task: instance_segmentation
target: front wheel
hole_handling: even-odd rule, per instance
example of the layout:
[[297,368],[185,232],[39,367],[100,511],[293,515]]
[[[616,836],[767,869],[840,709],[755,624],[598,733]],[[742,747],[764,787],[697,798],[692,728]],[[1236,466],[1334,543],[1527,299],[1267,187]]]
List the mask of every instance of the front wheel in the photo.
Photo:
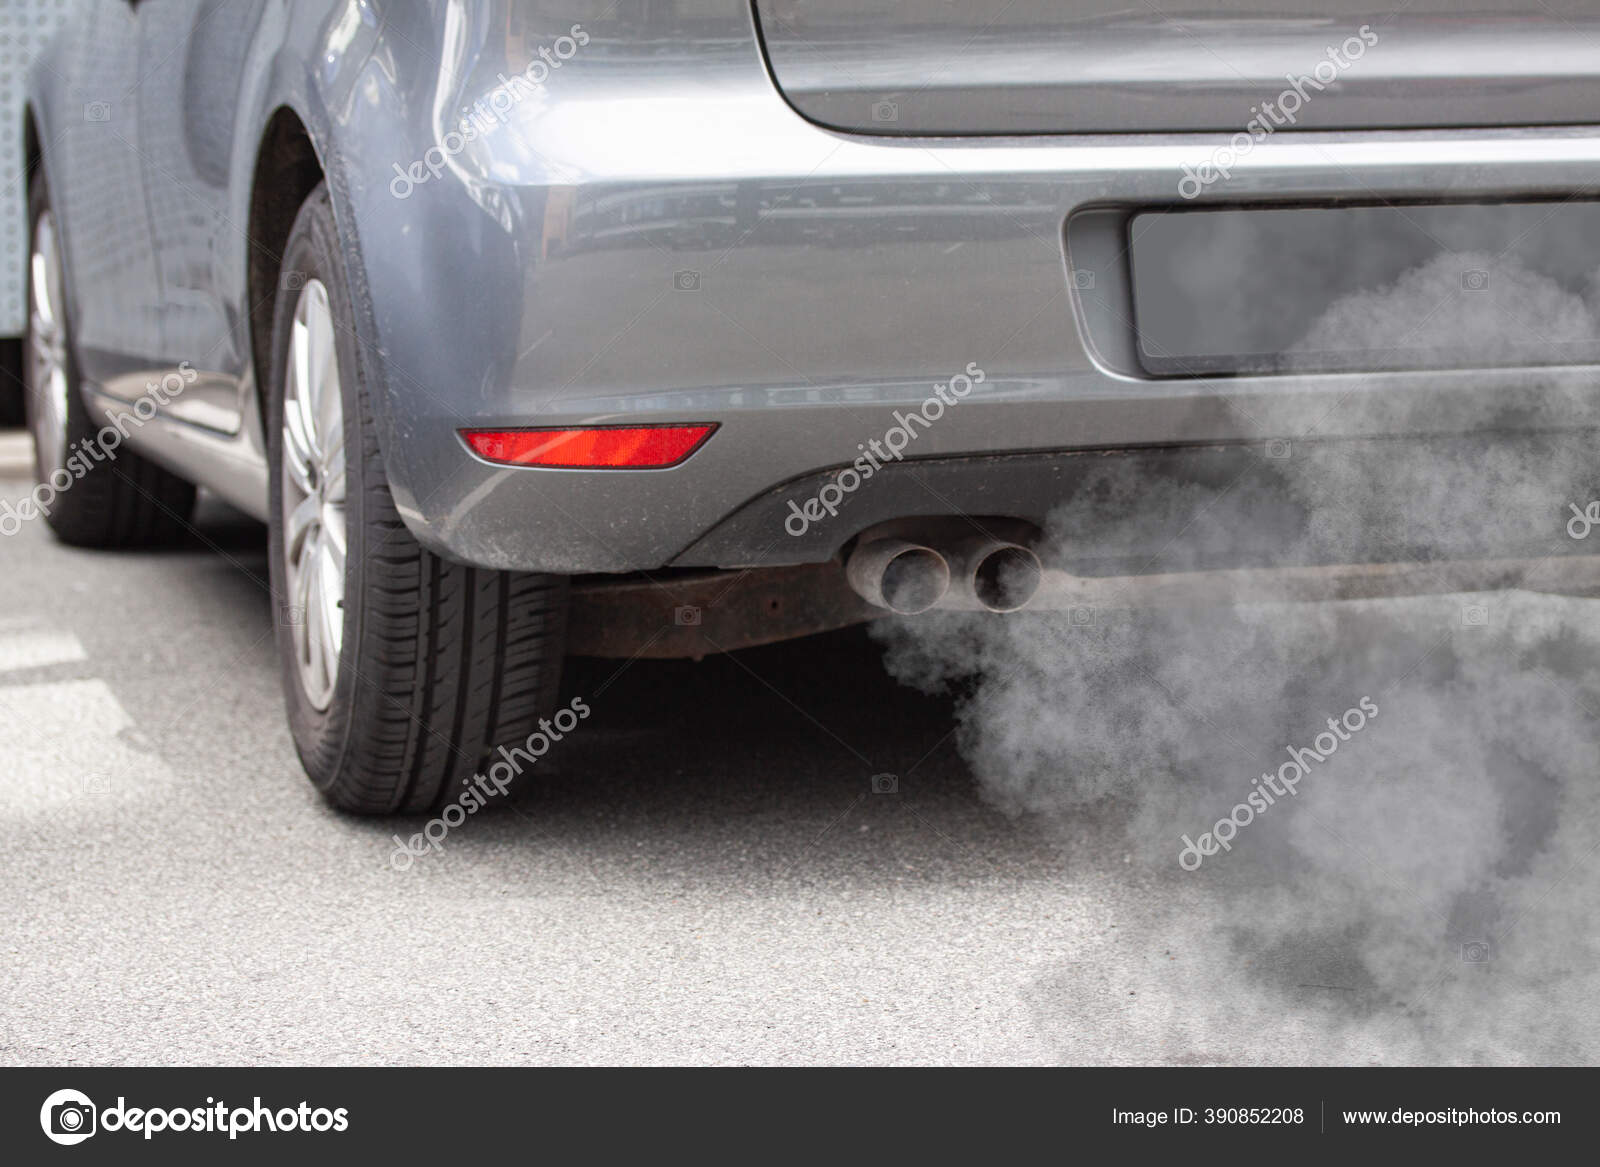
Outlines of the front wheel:
[[93,548],[134,547],[175,542],[183,537],[197,496],[194,486],[123,445],[133,414],[121,410],[122,426],[98,426],[82,397],[68,310],[67,282],[60,235],[43,172],[35,173],[28,190],[29,256],[26,276],[28,323],[24,346],[24,412],[35,450],[36,495],[50,528],[64,543]]
[[359,813],[428,812],[460,792],[497,746],[521,744],[554,705],[560,670],[567,595],[566,577],[482,570],[448,562],[422,548],[403,525],[387,485],[370,406],[369,386],[325,185],[302,205],[284,251],[283,268],[303,277],[280,286],[275,307],[269,384],[270,570],[277,620],[277,643],[292,735],[306,773],[333,805]]

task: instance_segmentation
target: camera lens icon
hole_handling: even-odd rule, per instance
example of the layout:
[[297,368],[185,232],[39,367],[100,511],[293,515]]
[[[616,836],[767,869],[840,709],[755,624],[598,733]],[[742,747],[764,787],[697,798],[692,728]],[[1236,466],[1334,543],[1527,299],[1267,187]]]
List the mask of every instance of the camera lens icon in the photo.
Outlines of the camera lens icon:
[[679,290],[688,290],[692,291],[699,290],[701,285],[701,277],[699,272],[694,270],[681,270],[674,273],[674,289]]
[[1463,271],[1461,278],[1461,285],[1464,290],[1471,291],[1482,291],[1488,288],[1490,280],[1490,272],[1480,269]]
[[898,776],[892,773],[881,773],[871,776],[870,785],[873,794],[897,794],[899,789]]
[[48,1138],[60,1145],[75,1145],[95,1134],[97,1127],[97,1110],[93,1102],[81,1092],[70,1090],[57,1090],[45,1100],[40,1113],[41,1127]]
[[881,123],[893,123],[899,121],[899,108],[897,103],[885,100],[874,103],[871,107],[871,115],[873,121]]

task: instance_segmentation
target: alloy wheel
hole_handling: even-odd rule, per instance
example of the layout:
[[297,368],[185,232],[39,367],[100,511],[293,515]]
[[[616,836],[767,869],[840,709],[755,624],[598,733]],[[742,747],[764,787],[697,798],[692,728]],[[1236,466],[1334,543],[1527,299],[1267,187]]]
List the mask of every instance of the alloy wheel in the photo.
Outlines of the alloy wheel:
[[282,497],[284,566],[296,664],[306,697],[318,711],[328,709],[337,682],[342,641],[346,553],[346,461],[342,399],[334,323],[325,284],[311,278],[300,291],[292,323],[284,393],[282,431]]

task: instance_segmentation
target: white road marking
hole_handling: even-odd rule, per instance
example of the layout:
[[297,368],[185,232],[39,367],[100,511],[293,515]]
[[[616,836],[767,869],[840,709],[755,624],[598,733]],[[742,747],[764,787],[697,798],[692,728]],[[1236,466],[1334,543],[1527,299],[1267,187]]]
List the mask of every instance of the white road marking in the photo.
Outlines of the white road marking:
[[4,673],[52,665],[78,662],[88,659],[82,643],[72,633],[49,629],[17,620],[0,620],[0,685],[8,683]]
[[134,724],[108,685],[102,680],[79,680],[0,687],[0,820],[38,822],[59,816],[95,815],[142,803],[151,790],[171,786],[175,777],[160,756],[134,748],[125,732]]

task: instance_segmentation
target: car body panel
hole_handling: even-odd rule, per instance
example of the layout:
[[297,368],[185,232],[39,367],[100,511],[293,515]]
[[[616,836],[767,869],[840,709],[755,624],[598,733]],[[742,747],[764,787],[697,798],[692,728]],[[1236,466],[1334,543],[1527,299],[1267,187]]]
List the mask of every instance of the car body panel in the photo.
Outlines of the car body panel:
[[[30,72],[28,112],[39,128],[43,167],[52,191],[68,192],[59,216],[86,401],[107,422],[183,363],[196,370],[196,381],[129,436],[129,443],[181,475],[211,488],[254,517],[266,518],[266,453],[249,332],[248,266],[250,201],[261,134],[276,110],[291,109],[324,160],[334,147],[328,101],[348,101],[352,76],[370,51],[379,19],[369,5],[269,0],[219,7],[215,0],[147,0],[136,8],[113,0],[80,4]],[[95,192],[93,206],[122,199],[139,210],[140,230],[124,229],[105,212],[79,213],[80,192]],[[82,107],[111,95],[111,117],[103,122],[83,120]],[[91,323],[99,316],[120,321],[121,331],[104,336]],[[207,54],[219,53],[238,70],[217,70]],[[150,190],[160,191],[161,215],[151,217]],[[104,39],[107,26],[119,30],[114,44]]]
[[[1186,205],[1178,181],[1218,149],[1218,134],[1066,135],[927,139],[838,133],[801,116],[774,86],[745,0],[704,0],[680,10],[618,16],[607,3],[564,4],[558,17],[525,3],[275,3],[264,3],[243,65],[225,193],[208,204],[219,224],[206,292],[228,329],[209,365],[177,346],[159,356],[239,380],[242,424],[233,436],[162,417],[132,439],[154,456],[259,514],[266,505],[242,285],[254,150],[273,111],[289,107],[303,120],[329,176],[391,488],[408,527],[425,546],[454,559],[495,568],[573,573],[809,562],[832,555],[861,529],[844,510],[816,538],[796,539],[781,528],[708,537],[751,502],[840,466],[969,365],[982,370],[982,384],[918,437],[906,464],[1024,453],[1258,443],[1313,428],[1319,440],[1483,433],[1507,425],[1508,404],[1523,403],[1520,424],[1542,429],[1593,425],[1594,367],[1172,379],[1144,376],[1116,350],[1128,276],[1114,225],[1134,209],[1301,201],[1562,198],[1594,185],[1600,140],[1588,126],[1276,134]],[[684,464],[661,471],[592,471],[493,466],[470,455],[459,428],[681,422],[716,421],[720,430]],[[985,514],[981,496],[929,472],[925,508]],[[46,148],[52,188],[95,181],[92,168]],[[543,59],[544,79],[508,104],[498,94]],[[119,277],[118,296],[152,298],[131,269]],[[454,149],[462,118],[476,109],[485,127]],[[40,106],[62,106],[47,76],[36,74]],[[88,246],[68,222],[69,258]]]
[[244,374],[250,363],[246,332],[237,327],[239,304],[230,291],[243,285],[243,249],[227,245],[229,235],[242,233],[244,221],[235,220],[230,188],[235,141],[248,145],[249,135],[235,135],[250,46],[258,40],[265,0],[144,0],[138,10],[142,78],[136,95],[143,171],[156,260],[160,270],[162,355],[166,363],[189,362],[199,379],[173,400],[168,412],[178,419],[230,434],[239,432],[244,416]]
[[1183,9],[1130,5],[1121,0],[1000,0],[954,4],[934,0],[755,0],[775,79],[798,110],[820,124],[869,133],[964,134],[1217,131],[1232,134],[1292,87],[1288,124],[1301,129],[1540,125],[1591,122],[1600,99],[1600,58],[1592,51],[1600,21],[1591,0],[1502,0],[1466,5],[1457,0],[1416,0],[1388,10],[1364,0],[1212,0]]
[[[138,92],[140,56],[138,20],[128,5],[96,4],[81,8],[66,21],[30,71],[45,99],[31,103],[43,112],[40,137],[56,196],[56,226],[64,244],[68,302],[79,360],[84,376],[98,383],[159,368],[161,296],[140,157],[139,126],[130,95]],[[55,173],[74,176],[57,185]]]

